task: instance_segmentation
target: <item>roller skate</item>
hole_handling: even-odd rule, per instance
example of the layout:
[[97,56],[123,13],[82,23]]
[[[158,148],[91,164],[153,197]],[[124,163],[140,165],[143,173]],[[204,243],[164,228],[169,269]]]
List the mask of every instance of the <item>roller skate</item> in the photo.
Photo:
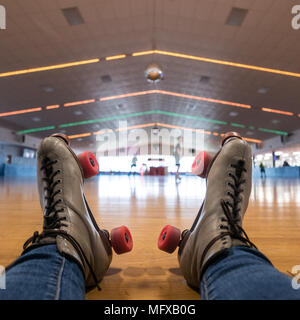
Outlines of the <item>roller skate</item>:
[[178,259],[181,270],[188,284],[195,288],[199,288],[200,284],[201,278],[208,265],[228,249],[234,246],[241,246],[256,247],[249,239],[242,227],[242,222],[248,203],[251,190],[252,178],[252,162],[251,149],[247,142],[242,139],[239,133],[230,132],[223,135],[220,150],[213,156],[203,151],[196,157],[192,167],[192,172],[202,178],[206,178],[206,196],[194,221],[190,229],[185,230],[182,232],[177,228],[167,224],[162,230],[159,236],[158,243],[158,248],[168,253],[173,253],[178,246]]
[[42,140],[37,153],[37,174],[40,202],[44,215],[43,231],[39,235],[37,231],[24,244],[24,253],[36,247],[47,244],[56,244],[58,251],[63,255],[75,260],[83,271],[87,291],[97,286],[108,269],[112,259],[112,247],[117,254],[129,252],[133,246],[131,234],[127,227],[123,226],[113,229],[110,234],[107,230],[100,229],[89,207],[83,192],[84,179],[92,177],[99,173],[99,166],[96,158],[93,153],[87,151],[76,156],[70,145],[68,136],[61,134],[55,134]]

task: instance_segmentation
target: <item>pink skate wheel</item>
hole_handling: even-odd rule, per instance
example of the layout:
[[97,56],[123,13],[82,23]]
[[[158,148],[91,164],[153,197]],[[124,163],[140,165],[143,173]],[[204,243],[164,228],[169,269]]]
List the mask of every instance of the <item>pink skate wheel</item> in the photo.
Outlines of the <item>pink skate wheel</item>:
[[88,151],[85,151],[77,156],[79,160],[84,173],[84,178],[86,179],[96,175],[99,173],[99,166],[96,158],[94,154]]
[[206,178],[207,172],[207,170],[211,161],[213,157],[205,151],[201,151],[196,157],[192,165],[192,172],[193,174],[202,178]]
[[168,253],[173,253],[176,249],[180,241],[180,239],[181,233],[179,229],[170,225],[166,225],[162,230],[159,236],[158,243],[158,247],[159,249]]
[[111,239],[111,243],[114,250],[117,254],[122,254],[131,251],[133,246],[133,242],[131,234],[129,230],[126,226],[120,226],[122,227],[115,228],[111,230],[111,235],[110,233]]

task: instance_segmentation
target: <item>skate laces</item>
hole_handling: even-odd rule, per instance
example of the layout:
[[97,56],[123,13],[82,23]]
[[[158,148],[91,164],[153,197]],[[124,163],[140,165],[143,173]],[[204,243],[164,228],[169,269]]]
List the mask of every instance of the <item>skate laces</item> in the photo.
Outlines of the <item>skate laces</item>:
[[61,179],[54,181],[55,176],[61,172],[60,168],[59,170],[54,171],[52,166],[58,162],[58,160],[52,160],[45,158],[41,167],[39,170],[44,171],[45,176],[42,180],[46,182],[47,186],[43,190],[49,192],[45,198],[47,200],[47,204],[45,207],[46,211],[44,214],[44,219],[43,232],[39,234],[36,230],[31,237],[25,242],[23,246],[23,250],[26,250],[30,244],[39,244],[42,239],[50,237],[56,238],[56,236],[60,236],[69,241],[75,249],[79,256],[81,261],[85,261],[95,282],[95,285],[100,292],[101,289],[98,284],[99,282],[92,267],[78,242],[69,234],[64,230],[59,230],[63,226],[67,227],[67,225],[61,222],[67,218],[65,217],[58,217],[58,213],[64,211],[64,208],[55,208],[58,204],[62,203],[62,199],[54,200],[55,196],[63,191],[60,189],[54,192],[55,187],[59,184],[62,183]]
[[240,160],[237,164],[231,164],[231,167],[235,169],[235,174],[229,173],[228,175],[233,179],[233,183],[229,182],[227,185],[231,187],[232,191],[228,191],[227,194],[232,200],[232,202],[221,199],[220,203],[225,215],[226,219],[222,217],[222,222],[227,221],[230,227],[222,225],[219,228],[228,230],[228,232],[221,233],[222,236],[229,235],[233,238],[237,239],[255,248],[256,247],[250,240],[243,228],[239,224],[241,221],[239,214],[241,209],[237,206],[242,200],[240,197],[240,192],[241,194],[244,190],[240,187],[247,181],[241,177],[243,173],[248,171],[244,167],[245,161]]
[[61,179],[55,179],[55,176],[61,172],[60,168],[59,170],[54,171],[52,166],[58,162],[58,160],[51,160],[47,158],[43,159],[43,164],[39,170],[44,171],[45,177],[41,180],[45,181],[47,186],[43,189],[49,194],[45,198],[47,204],[45,207],[46,211],[44,214],[44,224],[43,229],[45,230],[58,229],[62,226],[68,226],[60,221],[67,219],[64,217],[58,217],[58,213],[64,211],[64,208],[57,209],[56,206],[62,202],[62,199],[57,199],[59,200],[54,201],[55,195],[62,193],[61,188],[54,192],[55,187],[62,182]]

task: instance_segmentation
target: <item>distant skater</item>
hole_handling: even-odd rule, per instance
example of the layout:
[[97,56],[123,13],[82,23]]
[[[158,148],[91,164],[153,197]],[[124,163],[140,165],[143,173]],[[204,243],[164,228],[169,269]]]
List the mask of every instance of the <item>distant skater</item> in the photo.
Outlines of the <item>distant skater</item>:
[[[135,170],[136,168],[137,158],[135,154],[133,158],[132,157],[130,172],[129,171],[128,175],[131,175],[133,167]],[[136,172],[137,171],[134,171],[134,175]]]
[[261,178],[265,177],[263,178],[267,178],[266,177],[265,167],[262,162],[261,164],[260,162],[260,165],[259,168],[260,166]]
[[174,149],[175,163],[177,167],[176,176],[176,182],[178,182],[182,179],[181,178],[179,175],[180,163],[180,159],[182,155],[182,136],[178,137],[178,141]]

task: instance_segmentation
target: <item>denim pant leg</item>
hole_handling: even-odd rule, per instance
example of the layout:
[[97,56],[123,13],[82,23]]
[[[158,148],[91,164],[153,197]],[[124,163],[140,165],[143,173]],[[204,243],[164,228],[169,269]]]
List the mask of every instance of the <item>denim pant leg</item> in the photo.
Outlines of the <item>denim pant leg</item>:
[[5,273],[5,289],[0,289],[0,300],[66,300],[70,299],[74,300],[85,299],[85,283],[82,271],[77,263],[59,254],[55,244],[49,244],[33,249],[21,256],[9,266]]
[[238,247],[233,247],[221,257],[208,266],[202,278],[201,283],[200,292],[202,300],[252,300],[281,300],[300,299],[300,289],[294,289],[292,285],[292,279],[287,275],[274,268],[264,255],[257,250],[247,247],[240,246]]

